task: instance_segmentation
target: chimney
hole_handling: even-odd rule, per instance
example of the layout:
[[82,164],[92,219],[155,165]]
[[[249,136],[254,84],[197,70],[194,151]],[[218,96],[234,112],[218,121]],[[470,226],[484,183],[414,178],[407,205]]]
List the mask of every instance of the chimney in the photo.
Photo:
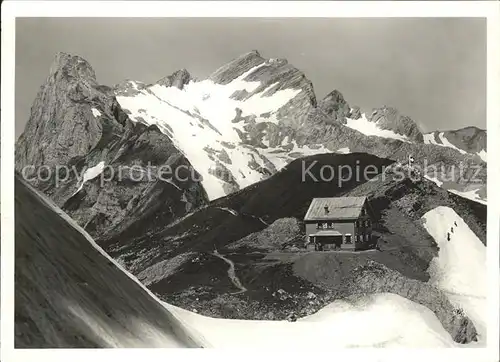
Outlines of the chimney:
[[325,213],[326,214],[330,213],[329,212],[329,210],[328,206],[326,206],[324,207]]

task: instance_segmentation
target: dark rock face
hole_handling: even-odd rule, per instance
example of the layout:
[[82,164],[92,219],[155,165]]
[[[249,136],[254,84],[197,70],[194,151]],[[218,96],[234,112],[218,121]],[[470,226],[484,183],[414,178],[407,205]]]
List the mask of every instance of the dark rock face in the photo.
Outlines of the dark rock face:
[[[131,234],[134,227],[141,235],[145,230],[135,226],[148,227],[168,222],[207,202],[207,196],[199,181],[199,176],[181,152],[175,147],[170,139],[156,127],[132,123],[120,106],[109,88],[98,85],[93,71],[88,64],[80,58],[64,54],[58,54],[47,81],[42,87],[33,105],[30,119],[16,146],[16,169],[35,186],[48,195],[98,240],[126,231]],[[95,178],[82,183],[85,172],[100,164],[105,165]]]
[[407,136],[410,139],[419,142],[423,142],[423,136],[417,125],[415,123],[411,118],[400,114],[399,111],[394,108],[388,107],[384,107],[379,109],[375,109],[371,115],[370,114],[369,120],[376,123],[380,128],[385,129],[391,130],[399,134]]
[[94,71],[85,60],[77,56],[58,53],[45,83],[39,91],[31,110],[31,115],[24,132],[20,137],[16,146],[16,171],[23,167],[31,165],[37,167],[44,165],[52,167],[58,164],[66,164],[73,158],[83,156],[96,146],[102,134],[102,126],[99,120],[93,116],[91,109],[94,105],[99,105],[100,111],[112,119],[112,127],[120,128],[124,118],[116,119],[114,113],[120,113],[119,106],[103,92],[97,88]]
[[191,76],[187,70],[186,69],[182,69],[180,70],[175,72],[171,75],[163,78],[158,81],[157,84],[167,87],[171,87],[172,86],[182,90],[184,86],[192,80]]

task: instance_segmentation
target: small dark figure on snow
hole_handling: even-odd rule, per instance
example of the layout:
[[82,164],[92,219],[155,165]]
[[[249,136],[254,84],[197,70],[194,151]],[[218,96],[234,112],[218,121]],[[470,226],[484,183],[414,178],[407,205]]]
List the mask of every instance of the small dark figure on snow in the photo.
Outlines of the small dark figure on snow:
[[447,240],[450,241],[450,234],[448,231],[447,236]]
[[451,228],[451,233],[455,232],[454,231],[454,228],[452,226]]
[[455,220],[454,225],[457,226],[458,226]]

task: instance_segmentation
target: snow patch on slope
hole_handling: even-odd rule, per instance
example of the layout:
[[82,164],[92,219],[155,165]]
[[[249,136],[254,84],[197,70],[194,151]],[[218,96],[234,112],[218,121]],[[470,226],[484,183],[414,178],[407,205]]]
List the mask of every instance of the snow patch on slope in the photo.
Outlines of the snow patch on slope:
[[[460,216],[452,208],[440,206],[423,215],[422,220],[427,231],[434,239],[439,247],[439,256],[433,259],[429,268],[430,281],[447,294],[452,304],[463,309],[468,317],[472,320],[478,332],[478,339],[480,344],[486,343],[487,307],[487,286],[486,247],[472,231]],[[451,237],[448,241],[448,232]]]
[[350,151],[349,147],[343,147],[345,148],[341,148],[336,151],[337,153],[341,153],[346,154],[350,153]]
[[85,171],[83,175],[83,179],[79,187],[74,193],[73,195],[77,194],[82,188],[85,183],[86,182],[93,179],[101,174],[104,169],[105,165],[105,161],[100,161],[96,166],[89,168]]
[[346,126],[350,128],[354,129],[368,136],[376,136],[384,138],[390,138],[395,139],[406,142],[411,143],[411,141],[405,136],[394,132],[390,130],[383,129],[378,127],[376,122],[372,122],[367,119],[365,114],[363,113],[359,119],[346,118]]
[[471,190],[467,191],[460,191],[452,189],[448,189],[448,191],[460,196],[485,205],[487,205],[487,202],[482,199],[479,195],[478,193],[480,189]]
[[236,211],[233,209],[225,207],[216,207],[219,209],[227,212],[235,216],[239,216],[238,215],[237,211]]
[[279,147],[269,147],[259,150],[263,156],[264,156],[279,170],[283,169],[288,163],[298,158],[320,154],[331,153],[333,152],[321,144],[315,144],[299,146],[295,140],[289,143],[287,135]]
[[100,111],[95,108],[92,108],[91,110],[94,116],[95,118],[96,116],[96,118],[101,116],[101,115]]
[[431,144],[443,147],[446,147],[454,149],[458,151],[462,154],[467,154],[467,152],[459,148],[454,145],[445,137],[444,132],[441,132],[437,134],[438,141],[436,141],[434,133],[430,133],[426,134],[423,135],[424,143],[427,144]]
[[428,175],[423,176],[430,181],[434,182],[437,186],[442,187],[440,186],[444,183],[442,182],[436,178],[432,177]]
[[444,136],[444,132],[440,132],[438,136],[441,141],[443,146],[447,147],[452,148],[458,151],[462,154],[466,154],[467,152],[457,147],[448,141],[448,139]]
[[436,144],[440,145],[437,143],[436,142],[434,137],[434,133],[426,133],[428,134],[423,134],[423,140],[424,144]]
[[477,155],[485,162],[487,162],[487,153],[484,149],[477,153]]

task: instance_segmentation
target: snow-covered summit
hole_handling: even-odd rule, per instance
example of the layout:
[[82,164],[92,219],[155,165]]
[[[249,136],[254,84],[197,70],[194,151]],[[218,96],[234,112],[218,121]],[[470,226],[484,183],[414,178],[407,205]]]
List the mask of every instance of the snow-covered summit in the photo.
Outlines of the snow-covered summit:
[[290,160],[289,154],[295,151],[301,153],[296,144],[285,143],[288,147],[280,150],[280,145],[271,151],[263,142],[260,148],[253,145],[248,139],[249,129],[259,127],[263,130],[269,127],[283,126],[287,121],[287,112],[295,107],[311,107],[315,101],[312,86],[302,73],[286,62],[278,60],[267,61],[256,52],[250,52],[219,68],[208,79],[199,81],[190,79],[188,71],[177,72],[154,85],[144,87],[138,82],[129,82],[116,89],[117,101],[128,113],[132,120],[149,125],[157,125],[161,131],[168,135],[179,149],[185,154],[202,177],[204,186],[211,200],[220,197],[261,180],[274,172],[281,166]]

